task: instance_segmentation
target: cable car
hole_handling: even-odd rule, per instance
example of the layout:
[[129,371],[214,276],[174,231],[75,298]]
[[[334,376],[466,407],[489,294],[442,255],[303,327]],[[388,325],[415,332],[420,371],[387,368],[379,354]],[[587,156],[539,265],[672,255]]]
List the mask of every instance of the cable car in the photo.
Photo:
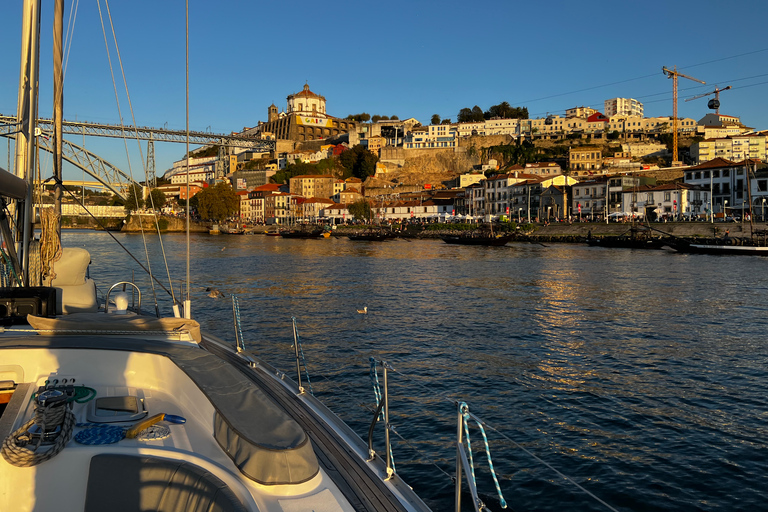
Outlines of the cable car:
[[708,102],[708,108],[714,110],[719,109],[720,105],[720,101],[717,99],[710,99]]

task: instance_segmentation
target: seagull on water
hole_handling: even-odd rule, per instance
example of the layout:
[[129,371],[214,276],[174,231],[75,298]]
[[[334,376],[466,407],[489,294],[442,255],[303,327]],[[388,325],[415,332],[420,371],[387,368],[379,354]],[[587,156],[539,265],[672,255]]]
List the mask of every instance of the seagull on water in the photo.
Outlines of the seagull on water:
[[362,314],[367,314],[367,307],[366,305],[363,309],[359,309],[358,308],[357,313]]

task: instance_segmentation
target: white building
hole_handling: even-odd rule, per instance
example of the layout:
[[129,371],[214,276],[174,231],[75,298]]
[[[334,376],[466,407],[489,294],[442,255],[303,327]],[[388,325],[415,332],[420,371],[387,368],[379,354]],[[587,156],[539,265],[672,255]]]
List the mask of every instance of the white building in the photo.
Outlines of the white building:
[[669,183],[669,184],[650,186],[646,185],[633,189],[624,190],[622,202],[625,207],[624,212],[630,215],[635,214],[641,218],[648,218],[652,220],[663,218],[673,220],[692,217],[696,218],[707,215],[709,211],[709,189],[684,183]]
[[595,178],[582,181],[576,184],[572,185],[571,209],[574,215],[578,215],[585,217],[604,216],[606,211],[606,199],[608,176],[600,176]]
[[616,115],[621,115],[643,117],[643,104],[632,98],[613,98],[604,101],[604,114],[609,117]]
[[414,129],[414,131],[406,135],[403,146],[406,150],[411,149],[440,149],[453,148],[457,147],[458,143],[457,133],[455,125],[442,124],[440,125],[431,125]]

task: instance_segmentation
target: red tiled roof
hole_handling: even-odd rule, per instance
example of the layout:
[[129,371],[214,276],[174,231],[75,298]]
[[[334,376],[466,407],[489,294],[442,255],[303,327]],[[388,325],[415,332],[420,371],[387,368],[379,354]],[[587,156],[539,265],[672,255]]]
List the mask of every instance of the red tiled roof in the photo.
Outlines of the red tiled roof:
[[719,157],[711,160],[690,168],[688,170],[709,169],[715,168],[730,167],[735,167],[739,165],[735,162]]

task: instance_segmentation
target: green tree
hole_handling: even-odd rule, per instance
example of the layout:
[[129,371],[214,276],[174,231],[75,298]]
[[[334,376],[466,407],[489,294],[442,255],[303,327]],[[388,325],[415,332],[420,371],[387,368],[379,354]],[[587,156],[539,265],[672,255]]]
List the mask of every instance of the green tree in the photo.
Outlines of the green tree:
[[375,174],[375,166],[378,161],[378,157],[362,146],[358,145],[342,153],[339,157],[339,161],[344,169],[344,178],[354,176],[364,181],[367,177]]
[[441,121],[441,119],[439,115],[438,114],[434,114],[431,118],[431,124],[434,125],[439,125]]
[[142,196],[143,194],[141,185],[135,183],[131,183],[129,187],[128,193],[126,197],[124,206],[125,210],[129,213],[142,209],[144,205],[144,200]]
[[457,122],[460,123],[465,123],[472,122],[473,117],[472,114],[472,110],[468,108],[462,108],[459,112],[457,118]]
[[373,123],[377,123],[378,121],[382,120],[382,116],[377,115],[373,115],[371,118],[371,120]]
[[391,117],[390,115],[390,120],[399,120],[399,117],[396,115],[392,115]]
[[230,185],[222,182],[218,183],[214,186],[205,188],[194,197],[198,199],[198,214],[203,219],[209,219],[217,221],[221,221],[231,217],[239,211],[239,199]]
[[481,122],[485,119],[483,110],[478,106],[476,104],[472,109],[472,116],[471,121],[474,122]]
[[159,189],[156,188],[151,190],[146,202],[147,207],[152,207],[156,210],[162,209],[167,203],[167,199],[164,193]]
[[451,123],[451,119],[449,118],[445,118],[447,119],[443,119],[440,124],[446,125],[450,125]]
[[370,221],[373,217],[370,203],[364,199],[361,199],[350,205],[349,204],[348,210],[353,217],[357,220]]
[[346,119],[355,121],[360,122],[368,122],[371,118],[370,114],[365,113],[361,113],[359,114],[349,115]]

